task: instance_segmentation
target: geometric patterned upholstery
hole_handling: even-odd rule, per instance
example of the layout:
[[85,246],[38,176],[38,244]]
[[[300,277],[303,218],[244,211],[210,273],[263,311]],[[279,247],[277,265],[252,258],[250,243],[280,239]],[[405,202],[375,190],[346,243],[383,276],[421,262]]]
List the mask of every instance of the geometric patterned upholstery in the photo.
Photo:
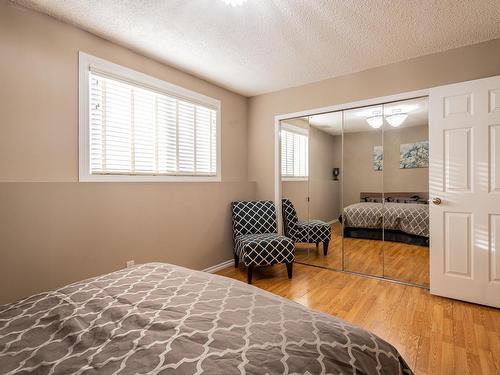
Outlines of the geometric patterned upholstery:
[[237,201],[232,203],[233,227],[233,237],[235,238],[241,235],[250,234],[277,233],[277,225],[275,208],[272,201]]
[[278,263],[286,263],[293,262],[295,257],[294,252],[295,247],[293,241],[286,237],[275,233],[270,233],[266,234],[248,234],[237,237],[235,241],[235,252],[247,267],[252,264],[257,266],[270,265]]
[[330,241],[331,237],[331,226],[326,222],[319,220],[299,221],[294,207],[291,201],[287,199],[282,199],[282,209],[285,235],[291,238],[294,242],[303,243],[317,243],[321,242],[326,243]]
[[278,263],[290,263],[294,261],[295,257],[295,246],[292,240],[284,236],[277,234],[277,224],[275,207],[273,201],[237,201],[232,203],[233,232],[234,250],[236,266],[241,259],[247,267],[270,265]]

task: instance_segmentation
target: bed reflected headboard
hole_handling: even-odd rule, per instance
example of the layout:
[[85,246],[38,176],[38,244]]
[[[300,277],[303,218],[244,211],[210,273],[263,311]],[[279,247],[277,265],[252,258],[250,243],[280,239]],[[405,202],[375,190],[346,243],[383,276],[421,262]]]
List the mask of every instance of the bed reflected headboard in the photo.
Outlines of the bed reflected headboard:
[[384,198],[386,202],[401,203],[411,203],[428,204],[429,194],[428,192],[390,192],[384,193],[364,192],[360,192],[360,202],[376,202],[381,203]]

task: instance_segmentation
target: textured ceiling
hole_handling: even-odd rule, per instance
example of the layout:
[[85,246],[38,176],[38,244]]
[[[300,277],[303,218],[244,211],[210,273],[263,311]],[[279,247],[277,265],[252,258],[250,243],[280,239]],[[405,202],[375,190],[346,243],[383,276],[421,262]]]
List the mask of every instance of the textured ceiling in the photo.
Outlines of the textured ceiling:
[[48,14],[171,65],[242,94],[250,96],[325,79],[436,52],[500,37],[500,0],[249,0],[240,7],[227,6],[220,0],[16,0],[19,4]]

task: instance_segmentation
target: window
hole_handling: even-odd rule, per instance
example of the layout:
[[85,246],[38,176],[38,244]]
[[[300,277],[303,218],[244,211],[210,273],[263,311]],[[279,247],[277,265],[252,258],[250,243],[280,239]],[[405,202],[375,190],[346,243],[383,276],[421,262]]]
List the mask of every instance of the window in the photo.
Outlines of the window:
[[80,181],[220,181],[220,105],[218,101],[131,70],[82,53],[80,53]]
[[307,179],[308,175],[308,135],[307,130],[299,127],[286,124],[282,124],[280,135],[281,151],[281,174],[283,179]]

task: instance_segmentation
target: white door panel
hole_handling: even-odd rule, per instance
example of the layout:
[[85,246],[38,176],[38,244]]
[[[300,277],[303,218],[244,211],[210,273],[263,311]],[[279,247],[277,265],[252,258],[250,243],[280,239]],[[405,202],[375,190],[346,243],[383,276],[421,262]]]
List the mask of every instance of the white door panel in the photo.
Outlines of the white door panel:
[[489,104],[490,102],[490,106],[489,108],[490,112],[499,111],[500,111],[500,89],[494,89],[489,91],[490,99]]
[[443,158],[444,162],[445,191],[469,192],[471,189],[471,169],[472,163],[471,146],[470,148],[472,128],[461,128],[457,129],[450,129],[444,130],[444,138],[445,140]]
[[490,278],[492,282],[500,283],[500,215],[495,214],[490,216],[490,239],[489,243],[490,269]]
[[500,307],[500,100],[500,76],[439,87],[430,90],[429,107],[430,151],[430,188],[431,198],[440,197],[441,205],[430,203],[430,231],[431,243],[430,266],[431,276],[430,285],[431,293],[444,296],[492,306]]
[[494,125],[490,125],[490,131],[489,135],[490,143],[490,192],[500,192],[500,124],[496,124]]
[[445,220],[444,230],[445,236],[444,246],[445,268],[445,274],[458,276],[467,278],[471,278],[471,271],[472,267],[471,262],[472,257],[471,250],[472,246],[471,239],[471,221],[472,215],[468,213],[445,212],[444,216]]

